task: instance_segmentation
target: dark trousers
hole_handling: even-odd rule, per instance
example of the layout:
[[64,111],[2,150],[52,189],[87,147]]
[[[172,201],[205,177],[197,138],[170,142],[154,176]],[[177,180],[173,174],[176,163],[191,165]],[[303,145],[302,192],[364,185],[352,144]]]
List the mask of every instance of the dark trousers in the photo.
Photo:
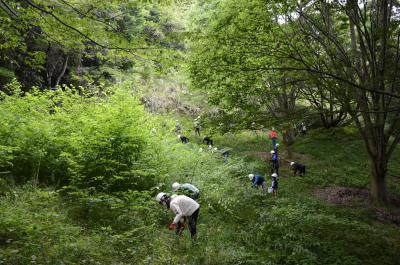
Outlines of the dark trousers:
[[198,134],[200,137],[200,128],[196,127],[195,130],[195,134]]
[[277,173],[279,176],[279,162],[277,161],[271,161],[271,174],[273,173]]
[[[197,221],[199,212],[199,207],[191,216],[187,217],[185,217],[185,222],[187,218],[188,220],[189,225],[188,223],[190,234],[191,232],[191,237],[193,238],[196,234],[197,233],[196,226]],[[184,227],[183,223],[182,223],[179,221],[176,227],[176,233],[177,235],[181,235],[183,231]]]
[[213,140],[209,139],[205,139],[204,138],[203,143],[207,143],[205,144],[209,145],[213,146]]
[[196,225],[199,213],[199,209],[201,208],[198,208],[189,218],[189,228],[191,235],[192,239],[196,234],[197,232],[196,228]]

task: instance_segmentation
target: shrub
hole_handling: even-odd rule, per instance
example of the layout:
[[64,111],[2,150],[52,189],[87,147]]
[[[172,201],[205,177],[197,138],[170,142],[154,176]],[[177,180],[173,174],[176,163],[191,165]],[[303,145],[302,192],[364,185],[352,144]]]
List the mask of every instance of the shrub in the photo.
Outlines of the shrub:
[[118,191],[128,189],[147,189],[154,184],[155,172],[153,159],[156,148],[150,138],[151,119],[145,112],[137,99],[125,89],[119,88],[106,97],[88,97],[79,94],[77,90],[65,88],[65,92],[61,90],[55,91],[26,93],[23,97],[19,94],[4,97],[0,104],[0,110],[3,116],[2,123],[0,127],[0,145],[13,150],[12,157],[1,155],[0,163],[12,163],[11,173],[15,180],[20,183],[32,180],[36,183],[63,185],[72,185],[82,188],[94,188],[99,191]]

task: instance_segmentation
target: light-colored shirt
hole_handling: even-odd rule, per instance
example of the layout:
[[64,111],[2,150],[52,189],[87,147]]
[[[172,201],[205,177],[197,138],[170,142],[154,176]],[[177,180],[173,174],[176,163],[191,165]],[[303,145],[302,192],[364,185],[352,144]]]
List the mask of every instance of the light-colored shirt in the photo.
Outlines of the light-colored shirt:
[[182,190],[188,190],[190,193],[195,194],[199,194],[199,189],[193,185],[188,183],[184,183],[186,184],[182,184],[179,189]]
[[170,206],[170,208],[175,214],[176,215],[173,221],[174,224],[176,224],[184,217],[188,217],[192,215],[199,207],[200,205],[194,200],[184,195],[179,195],[171,199]]

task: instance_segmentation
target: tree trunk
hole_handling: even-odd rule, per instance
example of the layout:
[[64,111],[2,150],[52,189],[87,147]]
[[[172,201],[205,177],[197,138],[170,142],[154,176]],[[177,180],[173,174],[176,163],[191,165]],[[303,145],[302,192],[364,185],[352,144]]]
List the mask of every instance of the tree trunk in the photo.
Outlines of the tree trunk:
[[377,205],[383,205],[387,203],[388,202],[387,197],[386,177],[387,167],[387,163],[386,159],[382,158],[381,159],[377,158],[377,159],[372,160],[372,170],[370,192],[373,203]]
[[63,64],[62,70],[58,77],[57,78],[55,85],[56,86],[58,86],[60,82],[62,77],[64,76],[68,65],[69,55],[68,53],[66,56],[66,58]]
[[287,158],[292,158],[292,151],[291,147],[294,142],[294,138],[295,136],[293,131],[289,129],[282,131],[282,133],[283,143],[285,144],[287,153]]

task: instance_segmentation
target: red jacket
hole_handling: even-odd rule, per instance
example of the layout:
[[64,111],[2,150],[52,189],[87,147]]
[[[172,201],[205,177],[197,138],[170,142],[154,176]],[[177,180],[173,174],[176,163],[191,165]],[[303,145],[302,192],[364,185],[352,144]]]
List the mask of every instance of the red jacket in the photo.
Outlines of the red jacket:
[[270,138],[276,138],[276,132],[275,131],[271,131],[270,136]]

